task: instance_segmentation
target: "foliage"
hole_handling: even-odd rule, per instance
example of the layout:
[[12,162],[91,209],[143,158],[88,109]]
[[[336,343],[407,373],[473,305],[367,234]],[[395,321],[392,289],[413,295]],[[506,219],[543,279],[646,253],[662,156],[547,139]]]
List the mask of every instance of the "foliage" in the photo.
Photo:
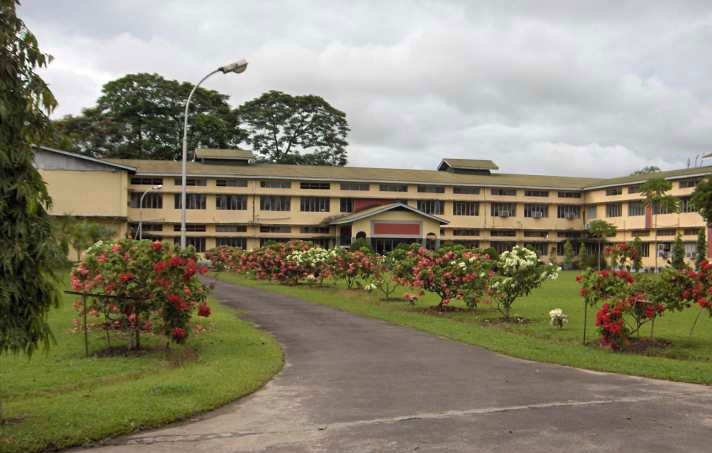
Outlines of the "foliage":
[[412,269],[413,280],[411,285],[417,288],[437,294],[440,298],[439,308],[441,309],[453,299],[462,299],[470,309],[474,309],[486,293],[488,288],[487,281],[493,274],[492,270],[493,263],[487,255],[481,255],[474,251],[460,246],[450,247],[446,246],[433,251],[420,246],[417,250],[410,250],[406,253],[413,255],[416,259],[415,265]]
[[599,269],[606,263],[602,261],[602,243],[605,242],[607,237],[615,236],[617,230],[616,226],[601,219],[597,220],[594,220],[589,224],[588,233],[591,237],[595,238],[598,245],[598,250],[596,258]]
[[661,171],[659,167],[655,166],[646,166],[641,169],[635,171],[630,174],[630,176],[645,175],[658,172]]
[[[185,249],[175,248],[169,243],[125,239],[115,242],[98,242],[87,249],[81,262],[72,270],[71,283],[74,290],[85,293],[115,296],[111,298],[93,297],[87,313],[101,320],[95,325],[108,333],[113,330],[133,333],[132,348],[140,348],[140,331],[161,333],[176,343],[183,343],[191,332],[190,320],[194,309],[201,316],[209,316],[210,310],[206,303],[207,289],[196,276],[200,272],[207,272],[206,268],[198,266],[196,254],[191,247]],[[77,305],[80,315],[84,315],[82,305]]]
[[205,258],[210,261],[212,269],[217,272],[228,271],[237,271],[241,268],[242,262],[242,258],[245,253],[242,249],[236,247],[226,246],[219,246],[215,248],[208,250],[204,253]]
[[572,269],[575,255],[574,254],[574,249],[571,241],[567,239],[564,244],[563,250],[564,252],[564,261],[563,261],[565,269]]
[[604,252],[606,256],[610,257],[612,267],[616,267],[620,269],[624,269],[630,271],[636,261],[640,261],[640,254],[639,249],[635,247],[633,243],[618,243],[613,246],[604,248]]
[[240,271],[253,274],[257,279],[274,280],[293,285],[298,283],[309,275],[309,272],[295,261],[290,261],[286,258],[293,253],[299,251],[305,251],[311,248],[311,244],[300,240],[296,240],[283,243],[272,243],[258,249],[245,253],[241,262]]
[[556,264],[557,262],[557,260],[556,247],[550,247],[549,251],[548,260],[549,263]]
[[698,182],[693,193],[690,198],[690,202],[703,218],[708,226],[712,225],[712,179],[706,178],[703,180]]
[[373,286],[380,291],[383,296],[384,300],[389,300],[398,288],[400,286],[393,273],[397,265],[394,254],[390,253],[385,256],[376,257],[378,269],[375,274]]
[[579,252],[577,256],[578,266],[580,269],[584,269],[590,266],[588,262],[589,258],[587,254],[586,245],[584,242],[579,242]]
[[8,352],[31,354],[40,346],[49,347],[52,336],[47,320],[48,311],[60,301],[54,268],[58,254],[46,208],[52,204],[44,182],[34,166],[32,144],[43,142],[48,134],[48,115],[56,106],[55,98],[36,70],[47,66],[52,57],[40,51],[36,38],[16,14],[16,1],[2,0],[0,4],[0,108],[0,248],[0,338],[0,354]]
[[685,249],[684,244],[681,237],[679,232],[672,246],[671,255],[671,259],[670,263],[673,268],[678,269],[686,269],[687,267],[685,260]]
[[240,128],[244,131],[247,143],[260,155],[268,161],[279,163],[343,166],[347,163],[346,140],[349,129],[345,113],[336,109],[319,96],[310,95],[302,96],[294,96],[278,91],[270,91],[257,98],[241,105],[236,111]]
[[640,238],[637,235],[632,242],[631,245],[633,249],[633,253],[631,257],[632,261],[632,269],[636,272],[640,272],[643,268],[642,260],[643,250],[643,244]]
[[393,249],[388,255],[390,263],[390,271],[397,282],[403,286],[408,287],[413,287],[414,275],[413,270],[418,260],[418,256],[417,252],[422,246],[416,243],[410,244],[400,244]]
[[359,250],[367,252],[372,252],[374,251],[371,244],[367,239],[363,238],[355,238],[351,243],[349,248],[353,251]]
[[306,279],[316,280],[321,283],[326,278],[330,277],[333,272],[334,266],[334,262],[338,254],[337,249],[325,249],[318,247],[314,247],[306,250],[297,250],[287,255],[286,260],[291,263],[295,263],[306,275]]
[[544,281],[557,279],[560,268],[552,264],[544,264],[539,261],[535,253],[521,246],[516,246],[510,251],[506,251],[501,254],[496,262],[496,274],[490,287],[490,293],[496,302],[499,309],[506,320],[510,318],[511,307],[516,299],[527,295],[534,289],[539,287]]
[[698,269],[700,268],[700,262],[707,260],[707,244],[705,230],[706,229],[702,228],[698,232],[696,244],[695,263],[695,268]]
[[562,309],[558,308],[549,311],[550,323],[552,327],[556,327],[560,329],[568,322],[568,316],[564,313]]
[[361,249],[359,250],[341,250],[335,255],[333,263],[333,274],[336,278],[345,279],[348,288],[352,288],[355,284],[362,286],[373,278],[379,273],[380,269],[374,255]]
[[[126,75],[105,84],[95,106],[84,110],[80,116],[67,116],[54,122],[55,134],[53,145],[69,150],[96,157],[134,158],[141,159],[180,159],[185,103],[193,87],[192,83],[166,79],[157,74],[140,73]],[[191,100],[189,122],[189,150],[199,146],[224,148],[237,146],[242,138],[236,126],[236,119],[227,102],[228,96],[199,87]]]

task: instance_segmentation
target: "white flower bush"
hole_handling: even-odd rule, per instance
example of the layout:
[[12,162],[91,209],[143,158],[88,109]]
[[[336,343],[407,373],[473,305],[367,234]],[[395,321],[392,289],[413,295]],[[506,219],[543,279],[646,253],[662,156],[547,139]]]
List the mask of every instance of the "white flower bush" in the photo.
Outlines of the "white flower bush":
[[558,308],[549,311],[550,320],[550,324],[554,327],[563,328],[564,324],[568,323],[568,315],[564,314],[562,309]]
[[512,305],[516,299],[527,295],[534,289],[539,287],[544,281],[557,279],[561,268],[555,265],[542,263],[534,251],[521,246],[515,246],[512,250],[503,252],[497,260],[494,282],[490,284],[490,291],[505,319],[509,319]]
[[315,247],[305,250],[297,250],[287,255],[285,259],[287,262],[297,266],[309,275],[306,277],[309,281],[322,280],[330,275],[331,264],[337,255],[336,249],[326,249]]

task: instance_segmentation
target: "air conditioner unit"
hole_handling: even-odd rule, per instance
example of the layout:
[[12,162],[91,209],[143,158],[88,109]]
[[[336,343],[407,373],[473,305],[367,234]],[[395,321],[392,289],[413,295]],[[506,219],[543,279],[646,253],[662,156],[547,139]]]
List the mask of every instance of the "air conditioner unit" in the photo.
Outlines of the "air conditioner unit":
[[510,213],[508,212],[501,212],[499,215],[499,217],[506,218],[510,216]]
[[539,212],[534,212],[532,215],[533,218],[537,218],[538,219],[543,217],[543,213]]

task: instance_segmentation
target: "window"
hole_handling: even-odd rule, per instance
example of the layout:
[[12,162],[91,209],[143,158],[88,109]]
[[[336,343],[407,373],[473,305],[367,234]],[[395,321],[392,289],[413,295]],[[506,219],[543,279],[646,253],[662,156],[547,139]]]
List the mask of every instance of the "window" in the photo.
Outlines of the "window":
[[[141,226],[143,237],[146,238],[147,234],[145,233],[154,232],[162,232],[164,226],[160,223],[142,223]],[[129,226],[130,233],[132,237],[135,237],[138,231],[138,223],[130,223]]]
[[246,248],[246,238],[242,237],[216,237],[216,246],[220,247],[221,246],[226,246],[239,248],[244,249]]
[[163,193],[148,192],[143,198],[143,202],[141,204],[141,196],[144,194],[140,192],[130,192],[129,207],[133,208],[154,209],[163,209]]
[[276,188],[287,189],[291,188],[291,183],[290,181],[268,180],[262,180],[264,181],[260,181],[260,187],[265,188]]
[[631,185],[630,187],[629,185],[627,190],[629,194],[640,193],[640,185]]
[[380,184],[379,186],[379,190],[381,191],[388,192],[407,192],[407,185],[401,184]]
[[649,257],[650,255],[650,243],[642,243],[641,246],[641,255],[644,257]]
[[300,210],[303,212],[330,212],[330,199],[326,197],[301,197],[300,202]]
[[548,206],[543,204],[525,204],[524,209],[524,216],[532,218],[543,218],[548,217]]
[[477,229],[454,229],[453,232],[453,236],[479,236],[481,232]]
[[216,209],[221,210],[247,210],[247,197],[243,195],[216,195]]
[[676,234],[676,230],[674,229],[662,229],[657,231],[657,235],[660,236],[675,236]]
[[310,190],[329,190],[330,188],[330,183],[324,182],[302,182],[300,183],[300,187],[301,189]]
[[581,198],[581,194],[580,192],[566,191],[562,191],[558,192],[558,197],[561,198]]
[[480,194],[480,188],[478,187],[466,186],[454,186],[453,189],[453,193],[456,194]]
[[550,196],[548,191],[536,190],[525,190],[525,196],[530,197],[546,197]]
[[[195,237],[187,236],[186,239],[186,247],[191,246],[195,249],[196,252],[205,252],[206,247],[205,246],[205,237]],[[181,241],[179,237],[174,237],[174,244],[179,246]]]
[[669,214],[675,212],[674,207],[668,206],[662,206],[657,204],[653,206],[653,210],[654,214],[660,214],[664,215],[665,214]]
[[516,189],[510,188],[493,188],[491,189],[490,190],[492,195],[499,196],[516,196]]
[[632,201],[628,203],[628,216],[640,216],[645,215],[645,208],[644,204],[640,201]]
[[524,246],[529,249],[535,252],[539,257],[548,255],[547,254],[547,243],[545,242],[532,242],[528,243],[525,243]]
[[417,200],[417,209],[428,214],[435,215],[442,215],[444,210],[444,202],[439,200]]
[[516,204],[512,203],[491,203],[491,216],[496,217],[512,217],[516,215]]
[[261,225],[260,228],[260,232],[263,233],[290,233],[292,228],[288,225]]
[[606,213],[607,217],[618,217],[622,216],[622,203],[610,203],[606,205]]
[[530,237],[547,238],[548,236],[548,232],[546,231],[534,231],[528,230],[530,231],[524,231],[524,237]]
[[221,187],[247,187],[247,180],[241,179],[217,179],[216,182],[216,186]]
[[686,236],[697,236],[700,231],[704,231],[703,229],[693,228],[687,228],[689,229],[684,229],[683,234]]
[[260,196],[260,209],[264,211],[290,211],[290,197],[286,196]]
[[305,226],[301,227],[301,233],[306,233],[306,234],[310,233],[319,234],[327,234],[330,232],[330,228],[328,227],[314,226]]
[[424,193],[443,193],[446,191],[445,190],[444,186],[426,185],[418,185],[417,188],[417,192]]
[[341,190],[364,191],[369,191],[370,189],[369,184],[367,183],[351,182],[344,182],[346,183],[341,183]]
[[558,231],[557,233],[557,237],[562,238],[579,238],[581,235],[581,233],[577,231]]
[[690,199],[691,198],[682,198],[680,199],[679,200],[679,208],[681,213],[686,213],[697,212],[692,203]]
[[495,237],[515,237],[516,235],[516,231],[514,230],[491,230],[490,232],[490,236]]
[[633,237],[645,237],[650,235],[650,230],[633,230],[631,233]]
[[216,224],[215,229],[216,233],[231,232],[246,232],[247,230],[246,225],[226,224]]
[[353,199],[349,198],[341,198],[340,201],[340,212],[353,212]]
[[615,188],[610,188],[606,189],[606,195],[609,196],[621,195],[622,193],[622,187],[613,187]]
[[458,216],[479,216],[479,202],[469,201],[453,201],[453,215]]
[[690,179],[680,180],[679,183],[679,187],[682,188],[689,188],[696,187],[699,182],[699,179],[695,178],[694,179]]
[[557,205],[557,218],[567,219],[571,220],[576,219],[581,217],[581,207],[572,205]]
[[506,251],[510,251],[517,244],[513,242],[503,241],[493,241],[495,242],[491,242],[491,246],[495,249],[498,254],[500,254]]
[[163,178],[147,177],[132,177],[129,184],[136,185],[152,185],[150,186],[158,185],[163,185]]
[[[186,196],[186,209],[206,209],[206,195],[202,194],[188,193]],[[174,205],[175,209],[181,209],[181,194],[174,194]]]
[[691,258],[691,259],[696,257],[696,244],[694,243],[685,243],[684,246],[685,251],[685,255],[687,258]]
[[597,206],[590,206],[586,208],[586,219],[588,220],[592,220],[597,218]]
[[[203,178],[186,178],[186,186],[207,186],[207,179]],[[182,177],[178,177],[174,179],[174,184],[180,186],[182,185]]]
[[[186,232],[205,232],[206,230],[206,225],[204,224],[186,224]],[[181,224],[174,224],[172,229],[176,232],[180,232],[181,230]]]

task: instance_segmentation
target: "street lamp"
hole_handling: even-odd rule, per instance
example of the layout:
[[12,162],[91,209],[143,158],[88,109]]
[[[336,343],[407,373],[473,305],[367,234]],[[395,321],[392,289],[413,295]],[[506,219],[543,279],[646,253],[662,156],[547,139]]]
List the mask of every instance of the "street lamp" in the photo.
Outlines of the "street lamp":
[[137,235],[137,237],[140,241],[142,238],[142,206],[144,198],[148,193],[154,190],[159,190],[164,186],[160,185],[155,185],[148,189],[143,192],[140,198],[139,205],[139,221]]
[[184,120],[184,126],[182,148],[182,163],[181,174],[182,178],[181,185],[181,229],[180,242],[181,248],[185,248],[186,244],[186,183],[187,149],[188,114],[190,101],[195,91],[204,81],[217,72],[221,72],[225,74],[232,72],[238,74],[244,72],[248,64],[246,60],[242,59],[236,62],[220,67],[204,76],[193,88],[190,93],[185,105]]

